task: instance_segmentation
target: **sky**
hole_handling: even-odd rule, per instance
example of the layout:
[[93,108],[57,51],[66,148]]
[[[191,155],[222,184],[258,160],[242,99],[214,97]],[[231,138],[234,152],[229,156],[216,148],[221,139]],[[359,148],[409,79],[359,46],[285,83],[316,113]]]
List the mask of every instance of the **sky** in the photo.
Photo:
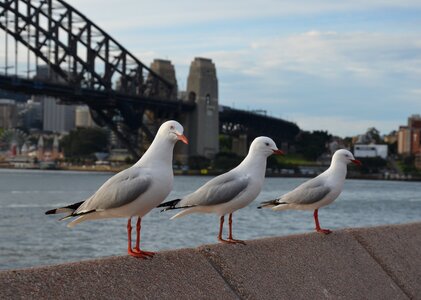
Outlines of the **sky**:
[[190,63],[196,57],[211,58],[216,65],[219,84],[219,103],[245,110],[264,109],[270,115],[294,122],[303,130],[327,130],[332,134],[344,137],[364,133],[368,127],[376,127],[383,135],[405,124],[408,116],[421,113],[421,0],[372,0],[368,1],[308,0],[220,0],[206,1],[200,0],[156,1],[132,0],[66,0],[74,7],[103,29],[148,66],[155,58],[169,59],[175,66],[179,90],[185,90]]

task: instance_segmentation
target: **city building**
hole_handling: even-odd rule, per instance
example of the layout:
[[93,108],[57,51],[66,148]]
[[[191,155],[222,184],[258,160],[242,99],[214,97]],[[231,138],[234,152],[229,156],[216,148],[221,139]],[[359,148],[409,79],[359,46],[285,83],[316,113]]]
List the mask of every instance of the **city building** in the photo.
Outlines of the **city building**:
[[385,159],[387,159],[388,155],[388,145],[380,144],[358,144],[354,145],[354,155],[355,157],[364,158],[370,158],[379,157]]
[[78,127],[88,128],[97,127],[96,123],[92,119],[89,107],[86,105],[80,105],[82,106],[77,106],[75,110],[75,126]]
[[18,106],[19,126],[28,129],[42,129],[43,119],[42,107],[42,103],[34,101],[35,100],[31,98],[24,103],[20,103]]
[[0,99],[0,128],[6,129],[10,129],[16,127],[17,121],[17,108],[16,103],[14,100],[6,99]]
[[413,115],[408,118],[407,126],[400,126],[398,133],[398,154],[405,155],[413,155],[421,151],[421,115]]
[[69,131],[75,128],[75,110],[76,106],[72,105],[63,105],[57,103],[57,99],[50,97],[42,97],[43,117],[43,131],[50,131],[56,133],[64,133]]
[[[43,121],[43,131],[50,131],[56,133],[64,133],[69,131],[75,128],[75,105],[68,105],[60,104],[58,99],[52,97],[42,96],[34,96],[33,98],[34,102],[38,102],[42,103]],[[36,79],[50,82],[59,83],[64,82],[62,78],[56,74],[46,65],[42,66],[38,66],[37,69]]]

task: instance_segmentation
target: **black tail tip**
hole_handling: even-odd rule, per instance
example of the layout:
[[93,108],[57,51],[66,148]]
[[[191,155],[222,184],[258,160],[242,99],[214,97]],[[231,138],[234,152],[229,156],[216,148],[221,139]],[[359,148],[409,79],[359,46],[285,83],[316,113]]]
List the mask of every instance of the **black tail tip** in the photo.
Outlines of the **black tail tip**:
[[53,210],[49,210],[45,212],[45,215],[55,214],[56,213],[56,209],[51,209]]
[[174,208],[177,203],[181,201],[181,199],[176,199],[166,202],[163,203],[157,206],[158,208],[161,207],[165,207]]

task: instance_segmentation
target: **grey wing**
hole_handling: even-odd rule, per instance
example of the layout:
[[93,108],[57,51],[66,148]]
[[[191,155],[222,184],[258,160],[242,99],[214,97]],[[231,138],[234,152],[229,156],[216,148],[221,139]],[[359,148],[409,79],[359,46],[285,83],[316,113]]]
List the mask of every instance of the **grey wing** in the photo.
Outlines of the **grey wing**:
[[83,203],[76,213],[84,212],[94,210],[102,210],[120,207],[129,203],[135,200],[149,188],[151,183],[150,176],[144,172],[142,172],[137,168],[129,168],[119,173],[112,177],[103,184],[93,196]]
[[207,206],[220,204],[228,202],[232,200],[247,188],[249,181],[249,177],[247,176],[236,177],[231,174],[224,174],[213,179],[197,190],[180,201],[179,206],[194,206],[198,205],[203,206]]
[[278,201],[280,203],[284,202],[294,204],[312,204],[317,202],[323,199],[331,190],[329,187],[321,185],[316,186],[314,185],[307,186],[300,186],[288,193],[280,197]]

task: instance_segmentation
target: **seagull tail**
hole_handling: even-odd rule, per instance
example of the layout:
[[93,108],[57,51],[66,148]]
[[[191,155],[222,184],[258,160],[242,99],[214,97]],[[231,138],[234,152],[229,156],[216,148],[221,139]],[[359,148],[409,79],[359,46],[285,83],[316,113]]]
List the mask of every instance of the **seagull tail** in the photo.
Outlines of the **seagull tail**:
[[173,209],[176,209],[177,204],[182,200],[180,199],[173,199],[175,200],[168,201],[161,204],[156,207],[160,208],[158,207],[164,207],[161,211],[161,212]]
[[55,214],[65,213],[69,213],[72,214],[76,209],[80,207],[80,205],[85,201],[81,201],[81,202],[76,203],[63,207],[52,209],[45,212],[46,215]]
[[261,203],[261,205],[257,207],[258,209],[265,208],[272,208],[285,203],[281,203],[280,204],[279,199],[275,199],[273,200],[265,201]]

